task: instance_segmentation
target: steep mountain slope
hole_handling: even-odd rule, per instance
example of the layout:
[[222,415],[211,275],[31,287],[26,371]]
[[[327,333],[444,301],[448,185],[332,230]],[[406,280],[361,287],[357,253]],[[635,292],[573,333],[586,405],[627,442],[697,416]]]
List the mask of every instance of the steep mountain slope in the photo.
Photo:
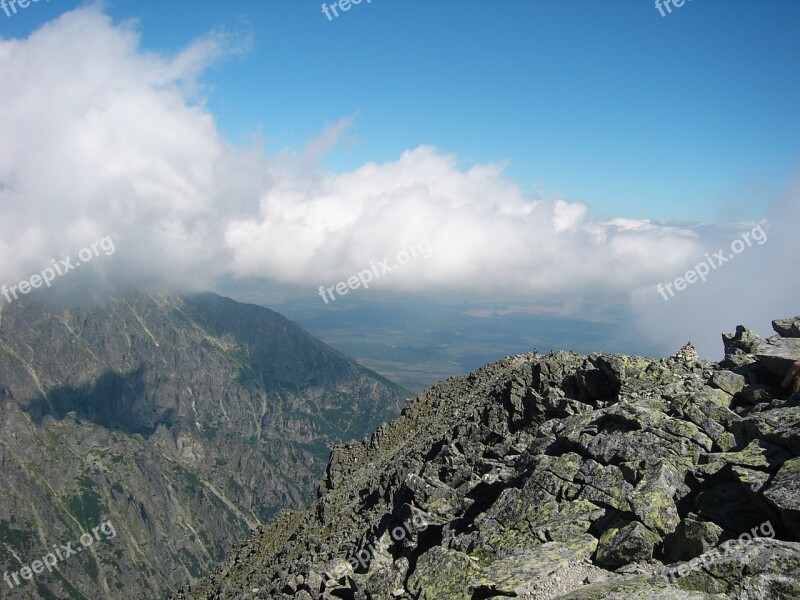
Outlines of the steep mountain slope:
[[[209,294],[166,297],[140,289],[88,308],[50,309],[28,302],[4,306],[0,317],[0,569],[20,574],[0,583],[0,596],[12,598],[163,598],[169,588],[207,572],[235,541],[285,507],[298,508],[311,501],[332,444],[361,438],[401,409],[408,393],[336,352],[275,312]],[[20,570],[59,546],[110,520],[116,535],[94,535],[96,542],[59,562],[57,570],[34,575]]]
[[377,599],[478,600],[503,597],[594,599],[763,599],[800,597],[800,395],[790,396],[756,355],[789,360],[799,319],[775,325],[781,336],[765,342],[744,328],[724,338],[727,356],[719,365],[700,360],[691,345],[664,361],[613,354],[535,353],[505,358],[470,375],[448,379],[413,400],[398,419],[379,428],[368,441],[340,446],[332,452],[318,500],[305,511],[286,511],[261,528],[208,579],[179,590],[175,599]]

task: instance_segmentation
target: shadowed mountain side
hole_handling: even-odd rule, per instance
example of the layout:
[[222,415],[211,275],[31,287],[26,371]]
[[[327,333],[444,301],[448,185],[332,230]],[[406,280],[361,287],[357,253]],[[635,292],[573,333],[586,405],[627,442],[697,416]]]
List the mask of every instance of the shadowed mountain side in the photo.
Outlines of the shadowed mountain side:
[[268,309],[240,304],[211,294],[168,297],[139,289],[92,306],[57,309],[30,302],[4,306],[0,325],[0,464],[4,468],[0,495],[0,568],[15,571],[41,557],[54,544],[72,540],[109,518],[119,535],[60,565],[58,572],[38,574],[34,581],[2,592],[5,598],[29,597],[32,589],[42,598],[121,598],[163,596],[174,583],[200,576],[224,556],[225,549],[284,507],[299,508],[311,501],[331,446],[349,439],[360,439],[388,417],[398,414],[409,394],[310,336],[295,324]]

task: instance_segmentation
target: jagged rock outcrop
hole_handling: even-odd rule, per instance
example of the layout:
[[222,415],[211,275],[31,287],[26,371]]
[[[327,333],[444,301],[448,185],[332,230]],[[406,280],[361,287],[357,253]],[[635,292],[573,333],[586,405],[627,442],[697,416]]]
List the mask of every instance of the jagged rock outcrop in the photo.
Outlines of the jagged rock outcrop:
[[133,290],[94,305],[63,309],[23,301],[2,307],[0,331],[0,572],[16,573],[49,552],[53,545],[69,543],[109,519],[117,532],[58,565],[58,571],[38,573],[30,582],[24,574],[0,582],[0,598],[77,599],[164,598],[174,586],[205,574],[223,559],[228,548],[283,508],[301,508],[313,500],[331,445],[350,439],[361,439],[387,418],[397,415],[410,394],[330,348],[275,312],[210,294],[168,297],[142,290]]
[[[305,511],[285,512],[234,549],[226,564],[205,580],[179,590],[174,599],[386,599],[477,600],[502,597],[591,599],[612,598],[760,599],[800,597],[800,482],[800,399],[780,387],[780,378],[755,357],[764,345],[780,346],[784,336],[765,342],[743,327],[724,337],[727,357],[720,365],[700,360],[691,344],[664,360],[614,354],[535,353],[506,358],[466,376],[447,379],[413,400],[399,418],[380,427],[368,441],[334,448],[316,502]],[[775,330],[792,336],[795,325],[780,323]]]
[[768,338],[764,343],[759,344],[756,355],[760,364],[762,364],[778,375],[785,374],[793,363],[800,358],[800,318],[773,321],[773,328],[779,334]]

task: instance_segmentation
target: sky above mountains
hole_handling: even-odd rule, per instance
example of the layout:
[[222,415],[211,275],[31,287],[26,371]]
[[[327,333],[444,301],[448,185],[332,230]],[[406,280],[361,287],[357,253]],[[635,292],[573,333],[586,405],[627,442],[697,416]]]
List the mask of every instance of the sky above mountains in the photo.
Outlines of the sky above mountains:
[[797,313],[800,128],[800,5],[792,1],[750,2],[695,0],[662,15],[651,1],[363,1],[332,13],[330,3],[273,0],[81,3],[53,0],[0,9],[0,283],[14,286],[94,242],[111,236],[117,250],[52,285],[64,289],[85,278],[116,285],[133,281],[180,289],[216,288],[221,280],[254,284],[286,304],[293,296],[317,303],[321,315],[398,294],[456,304],[477,320],[529,313],[596,322],[623,309],[640,335],[670,347],[692,335],[706,353],[717,347],[719,333],[743,321],[764,332],[771,318]]

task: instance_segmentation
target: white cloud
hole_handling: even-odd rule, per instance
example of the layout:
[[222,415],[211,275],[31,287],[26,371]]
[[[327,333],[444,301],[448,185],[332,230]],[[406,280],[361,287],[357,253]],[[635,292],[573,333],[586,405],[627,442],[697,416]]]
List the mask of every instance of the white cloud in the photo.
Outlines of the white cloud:
[[[376,287],[434,293],[453,290],[529,297],[562,297],[567,305],[577,297],[626,299],[632,292],[645,313],[651,309],[641,290],[675,277],[709,248],[709,231],[643,221],[592,219],[585,204],[529,196],[505,175],[501,163],[461,167],[456,156],[426,145],[411,149],[392,162],[366,164],[354,171],[336,174],[320,171],[318,160],[352,123],[346,118],[309,143],[304,153],[267,156],[258,149],[235,147],[222,140],[213,117],[203,105],[197,78],[209,64],[242,49],[221,32],[209,35],[172,57],[142,51],[134,23],[118,25],[93,7],[68,13],[23,40],[0,40],[0,225],[0,281],[10,285],[104,236],[112,235],[118,252],[111,258],[92,265],[116,282],[159,282],[179,287],[205,288],[219,275],[259,277],[314,287],[332,284],[419,242],[428,241],[436,252],[431,259],[413,261],[377,283]],[[653,290],[653,311],[665,310]]]
[[[771,320],[800,314],[800,274],[798,270],[798,234],[800,219],[800,182],[796,182],[787,192],[761,225],[767,240],[760,244],[754,240],[731,259],[710,272],[705,282],[697,281],[666,301],[649,285],[633,292],[634,325],[644,334],[661,341],[664,352],[674,350],[687,341],[694,341],[702,355],[718,359],[722,357],[721,332],[733,332],[738,323],[749,327],[765,337],[774,334],[770,325]],[[739,223],[704,232],[701,249],[679,269],[663,279],[663,283],[669,283],[722,249],[724,258],[733,255],[732,244],[754,229],[753,223]],[[719,259],[712,258],[717,265]]]
[[393,257],[397,251],[424,240],[433,244],[435,257],[414,263],[386,279],[384,285],[435,291],[444,289],[487,290],[509,287],[528,294],[594,290],[618,292],[632,289],[647,277],[667,273],[698,250],[695,235],[683,229],[644,223],[593,221],[584,204],[529,198],[494,165],[482,165],[460,170],[456,158],[426,145],[404,153],[398,160],[380,164],[370,163],[350,173],[321,175],[298,180],[294,172],[273,172],[273,185],[262,194],[259,213],[229,222],[226,237],[238,274],[267,277],[298,283],[325,283],[339,281],[374,261]]
[[[234,215],[267,184],[265,158],[247,150],[228,147],[220,139],[212,116],[194,100],[196,75],[213,60],[227,53],[223,35],[209,35],[172,58],[145,53],[139,47],[139,37],[130,24],[116,26],[95,9],[82,9],[63,16],[23,40],[0,40],[0,105],[5,109],[0,131],[0,251],[3,259],[0,274],[4,282],[18,281],[48,264],[50,258],[67,256],[100,237],[111,234],[122,250],[115,260],[96,263],[119,279],[168,280],[184,286],[199,278],[201,285],[228,263],[221,243],[226,215]],[[246,179],[240,179],[241,171],[249,171]]]

